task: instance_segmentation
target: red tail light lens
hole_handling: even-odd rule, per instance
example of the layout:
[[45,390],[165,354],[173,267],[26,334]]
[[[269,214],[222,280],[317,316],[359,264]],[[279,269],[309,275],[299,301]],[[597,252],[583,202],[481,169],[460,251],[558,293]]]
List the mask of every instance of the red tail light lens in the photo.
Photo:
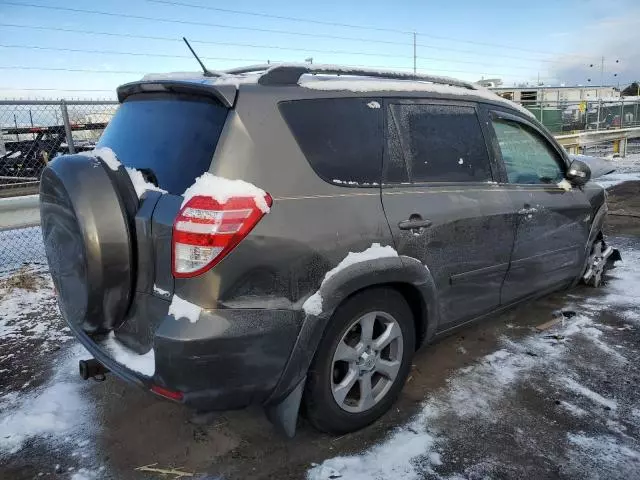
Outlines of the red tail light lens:
[[152,385],[150,389],[152,392],[156,394],[171,400],[180,401],[184,398],[182,392],[177,391],[173,391],[157,385]]
[[[200,196],[194,196],[182,208],[178,214],[174,223],[172,240],[173,272],[174,277],[181,278],[197,276],[210,269],[242,241],[266,213],[258,208],[253,197],[232,197],[223,204],[210,197]],[[268,206],[272,206],[272,199],[268,194],[264,197]]]

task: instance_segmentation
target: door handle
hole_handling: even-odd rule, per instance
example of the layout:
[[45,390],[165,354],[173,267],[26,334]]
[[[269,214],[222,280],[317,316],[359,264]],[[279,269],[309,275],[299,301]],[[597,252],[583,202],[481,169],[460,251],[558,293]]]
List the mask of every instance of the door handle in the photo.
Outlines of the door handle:
[[407,220],[399,221],[398,225],[399,229],[404,230],[417,230],[430,227],[433,223],[429,220],[425,219],[411,219]]

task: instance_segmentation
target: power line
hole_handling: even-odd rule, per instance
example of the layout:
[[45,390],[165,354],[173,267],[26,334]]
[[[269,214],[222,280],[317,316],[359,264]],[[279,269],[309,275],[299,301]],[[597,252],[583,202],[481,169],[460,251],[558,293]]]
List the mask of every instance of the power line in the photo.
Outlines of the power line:
[[[150,72],[144,71],[108,70],[102,70],[78,68],[56,67],[11,66],[0,66],[0,70],[20,70],[51,71],[78,72],[87,73],[110,74],[136,74],[143,75]],[[439,72],[458,73],[464,73],[482,76],[496,76],[522,78],[522,75],[517,75],[493,72],[446,69],[418,69],[419,73]],[[364,65],[350,64],[344,66],[351,67],[378,68],[388,68],[388,66],[380,65]],[[409,71],[413,68],[403,67],[396,67],[395,70],[405,70]],[[553,79],[552,78],[540,78],[544,80]],[[232,60],[239,60],[237,59],[229,59]]]
[[[315,24],[330,26],[335,26],[374,31],[395,33],[411,35],[415,34],[425,37],[456,42],[469,44],[511,49],[525,52],[552,55],[556,55],[557,52],[542,51],[523,48],[510,45],[500,44],[470,40],[465,40],[453,37],[433,35],[434,34],[418,31],[368,26],[354,24],[335,22],[322,21],[314,19],[287,16],[283,16],[243,10],[236,10],[189,3],[165,0],[145,0],[148,2],[167,5],[208,10],[234,14],[252,16]],[[582,55],[571,55],[574,57]],[[590,58],[585,55],[584,58]]]
[[69,12],[90,14],[149,21],[211,27],[239,30],[302,36],[320,38],[325,38],[373,43],[400,45],[406,46],[407,42],[397,42],[365,38],[347,37],[323,34],[317,34],[305,32],[295,32],[284,30],[268,29],[252,27],[244,27],[240,26],[172,19],[163,18],[101,11],[55,6],[38,5],[32,4],[13,2],[3,2],[3,4],[8,5],[27,7]]
[[[329,50],[313,48],[306,48],[267,44],[260,45],[245,43],[213,41],[198,39],[190,39],[190,43],[195,43],[207,45],[235,46],[239,47],[298,51],[306,53],[318,53],[341,54],[372,56],[387,56],[397,58],[414,58],[408,55],[382,54],[367,52],[348,50]],[[182,39],[171,37],[140,35],[90,30],[39,26],[4,23],[0,23],[4,27],[21,28],[61,32],[109,36],[127,38],[177,42],[182,43]],[[437,46],[417,43],[417,45],[426,48],[443,51],[450,51],[469,54],[477,56],[487,56],[484,53],[470,50]],[[500,54],[490,56],[500,58],[507,58],[528,61],[520,56]],[[543,59],[535,59],[535,61],[553,63],[563,63],[562,61]],[[431,57],[418,57],[425,59],[434,59]],[[448,61],[453,61],[448,59],[442,59]]]
[[[26,45],[12,45],[0,44],[0,48],[27,49],[54,51],[61,51],[78,53],[104,54],[138,56],[168,58],[174,58],[193,59],[192,55],[181,55],[163,54],[151,53],[133,52],[119,51],[103,50],[81,49],[67,48],[49,47]],[[211,60],[221,60],[255,62],[262,62],[266,60],[263,58],[242,58],[220,57],[203,57],[200,58]]]
[[[177,58],[192,59],[191,55],[160,54],[156,53],[119,51],[107,50],[82,49],[53,47],[48,47],[29,45],[14,45],[0,44],[0,48],[22,49],[33,50],[62,51],[66,52],[116,55],[141,56],[148,57],[171,58]],[[439,57],[430,57],[416,56],[417,59],[439,61],[445,61],[450,63],[454,63],[476,65],[482,65],[490,67],[497,66],[483,62],[459,60],[451,60],[447,58]],[[237,58],[200,56],[205,60],[222,60],[256,62],[263,62],[265,58]],[[517,66],[511,66],[511,68],[531,71],[531,67]],[[411,56],[398,56],[398,58],[414,58]],[[386,68],[398,68],[393,66],[386,66]],[[326,53],[338,53],[340,52],[328,52]],[[273,60],[277,63],[280,60]]]
[[[434,45],[419,43],[417,43],[416,46],[426,48],[438,50],[449,51],[474,55],[479,56],[489,56],[499,58],[505,58],[529,61],[549,63],[556,63],[561,64],[566,62],[559,60],[555,60],[539,58],[532,58],[527,60],[521,56],[504,54],[488,54],[485,52],[481,52],[465,49],[456,48],[448,47],[442,47]],[[589,56],[584,58],[590,58]]]
[[[221,28],[239,30],[302,36],[318,38],[324,38],[372,43],[387,44],[407,46],[409,42],[402,42],[382,40],[367,38],[349,37],[316,33],[249,27],[183,20],[163,18],[112,12],[55,6],[40,5],[27,3],[11,2],[3,2],[3,4],[17,6],[89,14],[149,21]],[[493,44],[484,42],[469,41],[417,32],[419,35],[450,41],[456,41],[476,45],[513,49],[533,53],[540,53],[547,54],[551,52],[542,52],[504,45]],[[169,2],[177,5],[177,2]],[[204,6],[201,8],[210,8]]]
[[246,11],[237,10],[201,5],[179,2],[174,2],[163,0],[146,0],[150,2],[168,5],[203,9],[220,12],[275,19],[290,21],[294,21],[329,26],[336,26],[375,31],[406,34],[414,34],[410,31],[390,28],[366,26],[344,23],[323,21],[312,19],[277,15]]
[[102,70],[86,69],[76,68],[54,67],[43,67],[21,66],[0,66],[0,70],[25,70],[48,71],[54,71],[77,72],[89,73],[112,74],[145,74],[149,72],[137,71],[113,70]]
[[0,90],[9,91],[51,91],[74,92],[106,92],[115,93],[115,89],[109,90],[111,89],[69,89],[47,88],[34,88],[12,87],[8,87],[0,86]]

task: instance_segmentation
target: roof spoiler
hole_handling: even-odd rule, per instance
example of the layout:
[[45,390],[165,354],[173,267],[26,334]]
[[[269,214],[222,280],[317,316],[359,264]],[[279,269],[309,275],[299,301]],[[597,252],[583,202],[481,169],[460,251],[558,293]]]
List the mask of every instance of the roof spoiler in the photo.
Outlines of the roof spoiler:
[[117,88],[118,101],[121,103],[128,97],[134,94],[150,92],[162,92],[183,93],[208,96],[217,100],[228,108],[232,108],[234,104],[237,92],[237,86],[230,84],[213,85],[209,83],[200,83],[167,79],[165,80],[160,79],[158,80],[146,80],[128,83]]

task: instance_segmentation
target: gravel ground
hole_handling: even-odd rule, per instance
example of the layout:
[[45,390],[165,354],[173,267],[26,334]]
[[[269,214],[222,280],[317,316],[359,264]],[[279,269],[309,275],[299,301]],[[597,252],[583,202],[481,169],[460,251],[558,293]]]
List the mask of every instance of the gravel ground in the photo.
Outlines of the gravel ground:
[[[101,383],[80,381],[76,361],[89,356],[71,337],[57,313],[50,280],[39,270],[28,270],[20,282],[0,280],[0,478],[121,479],[175,478],[179,475],[142,471],[140,467],[168,469],[195,474],[190,478],[213,479],[269,478],[352,479],[599,478],[640,478],[640,372],[637,367],[640,359],[640,219],[627,214],[640,215],[639,182],[629,182],[610,188],[611,211],[626,214],[612,217],[609,223],[610,242],[620,247],[625,262],[611,272],[603,289],[578,288],[553,294],[467,328],[417,353],[409,380],[393,410],[368,429],[338,438],[317,433],[302,420],[295,440],[284,439],[275,434],[258,409],[198,415],[111,378]],[[558,322],[542,332],[534,328],[554,318]]]

